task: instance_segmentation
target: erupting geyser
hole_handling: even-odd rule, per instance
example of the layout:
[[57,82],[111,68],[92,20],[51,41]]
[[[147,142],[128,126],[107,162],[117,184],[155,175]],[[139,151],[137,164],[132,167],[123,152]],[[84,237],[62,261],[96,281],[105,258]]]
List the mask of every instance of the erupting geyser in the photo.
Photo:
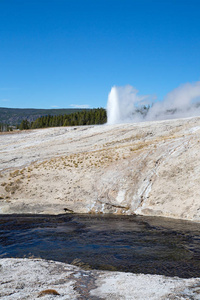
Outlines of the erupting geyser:
[[107,111],[108,124],[114,124],[133,121],[134,117],[133,117],[135,109],[135,104],[140,101],[140,97],[137,96],[138,91],[136,89],[129,85],[123,87],[119,87],[113,86],[108,96]]
[[108,124],[114,124],[120,122],[120,110],[119,99],[116,87],[112,87],[111,92],[109,94],[107,106],[107,112]]
[[[164,97],[163,101],[157,101],[153,103],[153,98],[148,95],[144,96],[137,96],[138,91],[133,87],[129,85],[122,87],[113,86],[111,90],[108,97],[107,110],[107,124],[113,124],[129,122],[134,122],[147,121],[160,120],[198,116],[200,115],[200,81],[193,83],[187,83],[178,87],[170,92]],[[149,103],[151,106],[150,108]]]

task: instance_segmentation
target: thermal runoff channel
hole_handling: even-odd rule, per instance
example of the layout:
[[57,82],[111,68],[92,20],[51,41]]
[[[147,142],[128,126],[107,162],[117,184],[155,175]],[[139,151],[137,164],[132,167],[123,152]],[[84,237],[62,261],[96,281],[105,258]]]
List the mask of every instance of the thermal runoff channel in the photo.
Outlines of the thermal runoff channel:
[[107,110],[108,124],[113,124],[131,122],[151,121],[156,120],[162,120],[180,118],[197,116],[200,115],[200,81],[193,83],[188,83],[184,84],[173,90],[166,95],[162,101],[155,100],[153,96],[149,95],[138,95],[139,91],[135,88],[129,85],[123,86],[122,87],[114,86],[112,87],[108,97]]

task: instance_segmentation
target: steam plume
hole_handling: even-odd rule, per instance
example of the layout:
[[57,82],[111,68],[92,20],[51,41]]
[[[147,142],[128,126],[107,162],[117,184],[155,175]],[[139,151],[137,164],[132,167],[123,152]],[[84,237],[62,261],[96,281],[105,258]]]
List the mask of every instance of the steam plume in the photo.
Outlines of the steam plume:
[[113,124],[133,121],[137,119],[137,116],[133,114],[136,110],[136,109],[139,104],[144,102],[149,96],[138,96],[138,90],[137,90],[133,87],[129,85],[125,85],[127,86],[121,87],[114,86],[111,90],[108,97],[107,110],[108,122],[109,124]]
[[[129,85],[122,87],[113,86],[109,94],[107,108],[108,124],[113,124],[127,122],[136,122],[148,120],[162,120],[166,119],[188,117],[200,115],[200,82],[196,82],[192,84],[188,83],[182,85],[168,93],[164,98],[163,101],[152,102],[152,98],[148,95],[144,96],[138,96],[138,91],[133,87]],[[151,102],[152,106],[150,107],[145,107],[144,105]]]

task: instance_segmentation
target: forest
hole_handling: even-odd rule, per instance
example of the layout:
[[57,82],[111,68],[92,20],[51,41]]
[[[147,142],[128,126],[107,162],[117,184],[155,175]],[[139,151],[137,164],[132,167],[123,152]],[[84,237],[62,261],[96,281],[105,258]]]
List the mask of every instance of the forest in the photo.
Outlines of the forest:
[[98,109],[83,110],[78,112],[70,113],[72,114],[54,115],[56,116],[48,115],[37,118],[34,122],[30,122],[26,119],[24,119],[21,123],[18,128],[21,130],[29,129],[44,128],[50,127],[69,126],[91,125],[98,124],[103,124],[107,122],[107,117],[106,110],[103,108],[96,108]]
[[0,123],[0,132],[5,132],[14,130],[13,129],[13,127],[3,123]]

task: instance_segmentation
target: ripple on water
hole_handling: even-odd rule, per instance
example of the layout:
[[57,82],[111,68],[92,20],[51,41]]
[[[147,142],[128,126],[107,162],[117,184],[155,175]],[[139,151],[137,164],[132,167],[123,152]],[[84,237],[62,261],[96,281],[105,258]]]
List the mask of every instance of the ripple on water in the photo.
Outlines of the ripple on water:
[[58,216],[40,215],[1,215],[0,222],[0,257],[27,257],[32,256],[55,260],[70,263],[74,262],[82,266],[106,270],[113,270],[137,273],[160,274],[171,276],[177,276],[187,278],[200,276],[200,224],[187,221],[150,217],[137,216],[83,215],[73,215],[67,214]]

